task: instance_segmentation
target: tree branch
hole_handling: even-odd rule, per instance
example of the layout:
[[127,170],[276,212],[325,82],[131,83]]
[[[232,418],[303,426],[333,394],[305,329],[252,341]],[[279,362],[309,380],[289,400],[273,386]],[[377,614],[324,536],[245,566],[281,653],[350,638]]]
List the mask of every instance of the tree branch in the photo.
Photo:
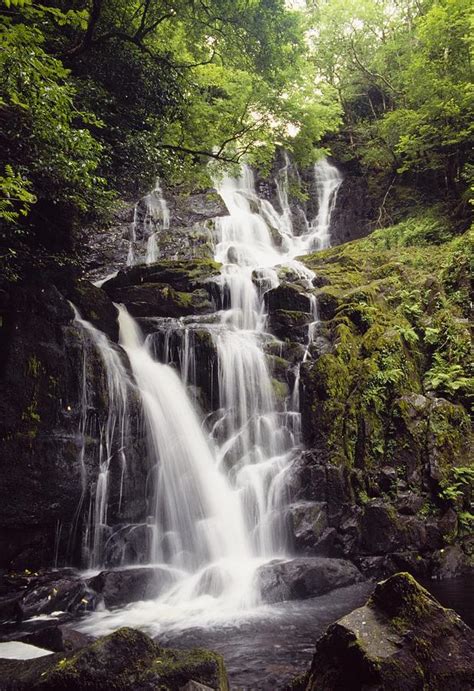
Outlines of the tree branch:
[[353,55],[356,63],[363,72],[372,79],[375,80],[377,79],[382,81],[390,90],[396,94],[400,94],[390,82],[382,75],[378,73],[370,71],[367,67],[363,64],[358,56],[355,48],[353,39],[351,37],[350,43],[352,50]]

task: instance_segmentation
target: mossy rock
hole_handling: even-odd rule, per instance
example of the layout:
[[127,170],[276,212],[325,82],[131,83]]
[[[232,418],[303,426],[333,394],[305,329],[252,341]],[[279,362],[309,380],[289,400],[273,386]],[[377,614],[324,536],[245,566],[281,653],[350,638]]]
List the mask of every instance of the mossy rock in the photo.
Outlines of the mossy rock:
[[0,660],[0,685],[2,689],[47,689],[51,691],[72,691],[113,689],[117,691],[136,688],[153,690],[159,689],[176,691],[192,680],[220,691],[228,691],[227,676],[221,656],[208,650],[177,650],[161,648],[150,638],[138,630],[123,628],[75,652],[56,654],[33,660],[24,661]]
[[297,688],[307,691],[325,691],[329,689],[408,691],[419,689],[453,689],[467,691],[474,686],[474,633],[455,613],[442,607],[408,573],[400,573],[377,585],[372,596],[365,606],[352,612],[331,626],[318,642],[310,671]]
[[203,288],[199,288],[190,292],[178,291],[167,284],[145,283],[140,285],[132,285],[114,289],[111,294],[115,301],[124,303],[132,315],[136,317],[179,317],[196,314],[209,314],[215,309],[207,291]]
[[204,282],[219,277],[221,264],[211,259],[204,258],[200,259],[196,258],[188,260],[161,260],[153,264],[126,268],[120,271],[116,277],[106,282],[103,287],[106,292],[111,293],[116,289],[128,286],[153,283],[162,284],[168,284],[177,291],[188,292],[199,286]]

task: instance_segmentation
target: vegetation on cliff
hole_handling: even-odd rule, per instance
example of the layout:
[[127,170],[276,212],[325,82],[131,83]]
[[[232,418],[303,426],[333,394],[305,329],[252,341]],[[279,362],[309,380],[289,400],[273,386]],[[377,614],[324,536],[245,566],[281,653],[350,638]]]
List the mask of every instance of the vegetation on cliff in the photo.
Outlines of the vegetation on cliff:
[[[458,512],[460,534],[468,534],[474,519],[470,509],[474,476],[471,428],[469,416],[474,392],[469,321],[473,242],[472,232],[450,237],[449,225],[431,211],[374,233],[367,238],[306,257],[305,261],[316,273],[323,285],[318,292],[321,317],[334,349],[305,364],[302,373],[304,396],[303,412],[307,442],[326,451],[332,460],[370,473],[383,467],[393,467],[406,486],[418,492],[423,488],[432,490],[434,504],[424,506],[427,513],[454,507]],[[364,489],[359,501],[368,500]]]

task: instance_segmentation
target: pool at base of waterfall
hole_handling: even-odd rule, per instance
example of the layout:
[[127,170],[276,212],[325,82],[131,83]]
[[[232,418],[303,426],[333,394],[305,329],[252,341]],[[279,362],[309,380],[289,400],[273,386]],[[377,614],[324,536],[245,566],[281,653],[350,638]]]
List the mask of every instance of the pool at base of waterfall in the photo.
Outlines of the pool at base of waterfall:
[[[199,626],[197,617],[189,617],[196,624],[187,626],[184,620],[169,629],[164,625],[162,631],[156,636],[156,630],[160,628],[159,611],[154,622],[150,616],[155,607],[155,601],[136,603],[125,608],[111,612],[96,613],[82,622],[81,629],[89,634],[102,635],[122,626],[130,626],[140,628],[150,635],[162,646],[181,649],[202,648],[213,650],[223,655],[232,690],[263,689],[282,689],[297,675],[305,671],[311,662],[316,641],[331,623],[365,603],[373,588],[373,584],[365,582],[333,591],[323,596],[303,600],[282,602],[277,605],[265,605],[237,613],[227,618],[223,614],[220,621]],[[144,621],[143,625],[138,624],[141,616]],[[206,619],[204,608],[201,618]]]

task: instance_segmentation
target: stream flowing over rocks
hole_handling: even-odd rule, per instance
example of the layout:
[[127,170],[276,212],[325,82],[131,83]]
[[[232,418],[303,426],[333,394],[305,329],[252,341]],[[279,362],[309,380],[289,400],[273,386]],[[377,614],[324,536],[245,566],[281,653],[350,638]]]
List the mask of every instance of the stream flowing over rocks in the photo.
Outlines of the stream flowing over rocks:
[[[446,471],[446,454],[468,455],[463,407],[430,393],[411,390],[391,396],[384,418],[350,407],[349,372],[353,348],[342,365],[337,358],[348,323],[364,334],[371,328],[354,304],[354,292],[364,296],[364,287],[349,285],[353,264],[327,248],[365,235],[369,227],[361,209],[367,194],[361,179],[324,158],[306,173],[310,195],[305,203],[291,196],[291,181],[301,175],[283,153],[271,180],[261,181],[244,165],[239,177],[215,179],[215,190],[195,194],[185,200],[158,184],[109,231],[88,237],[87,277],[45,286],[39,277],[0,294],[2,366],[0,497],[0,633],[2,640],[28,642],[53,652],[21,672],[17,662],[0,662],[0,682],[10,675],[23,688],[100,688],[103,665],[114,688],[228,688],[221,656],[201,651],[186,652],[161,647],[212,647],[231,660],[230,677],[236,688],[281,688],[310,662],[314,641],[334,619],[363,604],[375,579],[403,570],[427,579],[472,574],[473,536],[461,536],[459,512],[432,499]],[[343,688],[344,668],[337,670],[339,648],[350,667],[355,612],[321,638],[310,672],[296,689]],[[249,640],[258,639],[271,658],[271,624],[279,647],[295,625],[295,662],[272,660],[266,672],[245,662]],[[394,643],[387,643],[387,652],[371,651],[356,661],[371,683],[385,683],[385,669],[368,657],[391,657]],[[447,617],[421,593],[430,626]],[[398,332],[381,327],[383,346],[398,347]],[[373,618],[384,588],[377,586],[366,614]],[[227,651],[228,636],[235,636],[243,652]],[[375,336],[364,352],[383,351]],[[97,647],[86,645],[97,635],[107,635]],[[452,622],[462,648],[463,626]],[[341,289],[336,272],[341,266],[346,283]],[[459,665],[459,690],[467,677]],[[323,687],[315,676],[332,680]]]

